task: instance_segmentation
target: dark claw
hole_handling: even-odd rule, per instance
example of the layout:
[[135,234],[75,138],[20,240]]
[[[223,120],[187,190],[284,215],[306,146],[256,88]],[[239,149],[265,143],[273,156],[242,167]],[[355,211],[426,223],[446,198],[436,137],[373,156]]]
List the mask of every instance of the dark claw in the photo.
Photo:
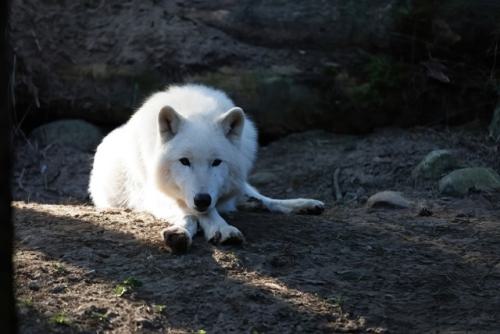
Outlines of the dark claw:
[[241,245],[244,241],[244,237],[241,235],[232,235],[224,241],[223,240],[222,245]]
[[220,232],[216,232],[216,233],[213,238],[209,240],[209,242],[215,245],[219,244],[220,242],[221,237],[221,233]]

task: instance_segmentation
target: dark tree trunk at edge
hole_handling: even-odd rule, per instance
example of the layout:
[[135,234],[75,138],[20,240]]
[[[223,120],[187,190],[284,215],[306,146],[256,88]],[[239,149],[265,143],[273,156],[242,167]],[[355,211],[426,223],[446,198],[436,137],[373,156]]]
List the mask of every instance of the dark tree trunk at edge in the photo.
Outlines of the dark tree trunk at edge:
[[3,333],[16,333],[16,314],[13,290],[13,268],[12,261],[13,229],[11,203],[10,183],[11,169],[11,153],[10,149],[11,135],[10,96],[9,92],[10,58],[8,39],[8,32],[9,0],[1,1],[1,7],[0,11],[1,19],[1,47],[0,54],[2,58],[1,62],[2,66],[2,83],[0,101],[1,102],[0,109],[1,114],[0,129],[0,175],[1,179],[0,198],[0,224],[1,228],[0,233],[0,331]]

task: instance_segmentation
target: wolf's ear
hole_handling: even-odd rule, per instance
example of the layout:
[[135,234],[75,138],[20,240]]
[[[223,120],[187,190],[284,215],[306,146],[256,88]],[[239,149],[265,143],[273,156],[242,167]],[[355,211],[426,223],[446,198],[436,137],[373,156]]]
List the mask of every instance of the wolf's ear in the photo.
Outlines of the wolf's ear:
[[227,138],[232,141],[240,138],[242,133],[245,119],[244,113],[242,109],[238,107],[233,107],[225,113],[219,117],[218,121],[222,128]]
[[163,139],[169,139],[173,137],[178,132],[181,121],[181,117],[172,107],[168,106],[164,106],[159,113],[158,119],[159,131]]

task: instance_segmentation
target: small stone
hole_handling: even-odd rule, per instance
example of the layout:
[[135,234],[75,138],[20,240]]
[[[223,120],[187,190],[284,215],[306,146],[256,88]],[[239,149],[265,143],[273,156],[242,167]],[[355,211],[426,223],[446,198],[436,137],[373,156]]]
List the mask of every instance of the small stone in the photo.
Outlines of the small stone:
[[386,328],[378,327],[370,327],[366,329],[367,333],[379,334],[383,334],[387,333],[387,329]]
[[36,142],[43,147],[52,144],[59,144],[73,147],[82,151],[93,151],[104,137],[99,128],[83,120],[59,120],[42,125],[33,130],[29,138]]
[[63,285],[58,285],[60,286],[56,286],[49,291],[52,293],[61,293],[65,291],[66,289],[67,288]]
[[441,177],[451,170],[452,170],[460,166],[457,160],[449,150],[434,150],[429,153],[424,158],[415,168],[412,173],[412,177],[416,179],[420,178],[427,179],[437,179]]
[[413,206],[413,202],[405,198],[400,192],[390,191],[383,191],[375,194],[370,197],[367,201],[367,206],[371,208],[409,208]]
[[135,320],[137,328],[138,329],[144,329],[153,330],[159,328],[158,324],[151,320],[144,318],[140,318]]
[[439,191],[443,194],[455,196],[463,196],[472,191],[483,191],[487,192],[500,190],[500,176],[492,168],[476,167],[471,168],[465,168],[456,170],[443,177],[439,182]]
[[37,281],[33,281],[29,283],[28,286],[29,289],[34,291],[38,291],[40,288],[40,286]]
[[70,282],[77,282],[81,281],[81,277],[75,274],[71,274],[67,276],[67,280]]
[[259,172],[252,174],[249,178],[249,180],[251,184],[259,186],[266,185],[273,182],[277,180],[277,178],[275,174],[270,172],[264,172]]
[[500,142],[500,103],[499,103],[496,108],[494,112],[492,120],[489,127],[489,136],[494,140],[497,142]]

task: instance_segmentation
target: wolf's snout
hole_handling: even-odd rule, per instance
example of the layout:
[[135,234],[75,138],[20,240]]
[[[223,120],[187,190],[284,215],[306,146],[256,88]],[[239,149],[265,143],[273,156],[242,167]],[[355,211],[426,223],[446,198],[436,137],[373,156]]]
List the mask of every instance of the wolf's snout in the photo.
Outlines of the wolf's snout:
[[211,197],[209,194],[205,193],[198,193],[200,194],[196,194],[194,198],[194,202],[196,209],[197,210],[201,212],[204,211],[210,206],[211,202]]

